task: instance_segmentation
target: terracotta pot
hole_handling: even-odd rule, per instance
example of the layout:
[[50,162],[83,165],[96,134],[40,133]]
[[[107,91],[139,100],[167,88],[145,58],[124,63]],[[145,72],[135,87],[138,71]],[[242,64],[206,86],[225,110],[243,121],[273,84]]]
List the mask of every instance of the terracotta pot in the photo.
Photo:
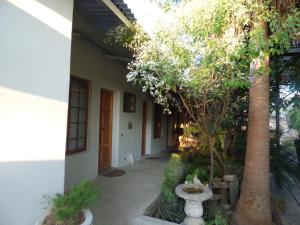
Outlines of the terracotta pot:
[[[82,209],[83,216],[84,214],[85,219],[83,223],[80,225],[92,225],[93,217],[92,212],[88,209],[84,209],[83,211]],[[34,225],[42,225],[45,219],[49,214],[49,211],[47,212],[37,219],[37,220]]]

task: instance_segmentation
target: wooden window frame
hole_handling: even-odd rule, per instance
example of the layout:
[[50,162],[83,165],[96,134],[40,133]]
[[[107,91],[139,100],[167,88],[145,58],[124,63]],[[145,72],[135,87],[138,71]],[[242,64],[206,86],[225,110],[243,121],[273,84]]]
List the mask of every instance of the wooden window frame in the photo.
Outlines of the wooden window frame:
[[161,138],[162,136],[162,110],[160,106],[156,104],[154,105],[153,126],[153,138],[156,139]]
[[128,92],[124,92],[123,101],[123,112],[131,113],[135,113],[136,109],[136,95],[132,93]]
[[[70,78],[69,93],[68,116],[67,130],[66,147],[66,155],[71,155],[86,151],[87,149],[87,139],[88,121],[89,105],[89,101],[90,81],[83,79],[73,75],[72,74]],[[70,133],[70,125],[73,124],[77,124],[76,138],[71,138],[69,137]],[[77,93],[78,95],[78,106],[72,106],[72,93]],[[76,122],[71,122],[71,113],[72,109],[77,109],[77,117]],[[71,140],[76,140],[76,150],[70,150],[69,147],[69,141]],[[81,125],[83,124],[85,125],[84,130],[84,135],[83,137],[79,137],[79,125]],[[79,86],[77,91],[72,90],[72,80],[73,80],[77,81]],[[80,110],[85,110],[84,122],[80,122],[79,119]],[[85,95],[85,103],[84,107],[81,107],[80,102],[80,97],[81,93]],[[78,148],[78,144],[80,139],[83,139],[83,146],[82,148]],[[86,93],[80,91],[82,87],[84,87],[86,91]]]

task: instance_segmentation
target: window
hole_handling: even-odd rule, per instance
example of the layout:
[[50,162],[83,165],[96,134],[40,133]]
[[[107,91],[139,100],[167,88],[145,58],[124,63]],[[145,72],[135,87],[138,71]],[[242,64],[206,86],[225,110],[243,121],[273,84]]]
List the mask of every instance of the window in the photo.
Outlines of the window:
[[70,86],[69,101],[68,124],[67,137],[67,141],[66,154],[73,154],[79,152],[85,151],[87,143],[87,135],[88,113],[88,109],[89,87],[89,81],[85,80],[75,77],[71,76]]
[[163,135],[161,135],[162,131],[162,111],[160,106],[156,105],[154,105],[154,138],[159,138]]
[[123,110],[123,112],[127,112],[131,113],[135,112],[136,104],[136,95],[128,92],[124,92]]

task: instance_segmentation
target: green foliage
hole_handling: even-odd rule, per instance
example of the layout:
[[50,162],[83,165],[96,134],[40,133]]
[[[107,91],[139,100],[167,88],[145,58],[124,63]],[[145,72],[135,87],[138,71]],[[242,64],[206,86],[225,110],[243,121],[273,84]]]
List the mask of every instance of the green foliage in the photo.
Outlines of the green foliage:
[[185,216],[184,209],[184,200],[176,196],[175,191],[176,186],[180,184],[183,180],[183,170],[182,166],[181,159],[177,154],[173,154],[169,162],[167,167],[164,172],[164,176],[163,181],[161,187],[161,197],[159,207],[159,214],[162,219],[173,222],[178,223],[182,222]]
[[[130,33],[134,36],[128,39],[130,43],[123,43],[133,51],[134,59],[128,66],[127,81],[143,86],[143,91],[148,92],[154,97],[156,102],[164,107],[165,112],[179,111],[184,114],[190,123],[189,135],[196,139],[203,151],[209,150],[211,158],[211,178],[215,166],[214,159],[224,168],[224,164],[220,150],[224,147],[224,137],[227,130],[241,125],[237,120],[243,121],[247,107],[247,90],[256,76],[269,74],[269,69],[264,66],[264,60],[273,55],[282,55],[290,46],[290,41],[300,29],[300,13],[298,9],[291,9],[283,16],[271,5],[271,1],[260,2],[252,0],[200,0],[182,1],[169,7],[172,2],[166,0],[167,7],[165,13],[153,34],[146,38],[145,34],[141,35],[140,31]],[[270,24],[271,35],[266,36],[266,24]],[[113,36],[123,35],[121,31],[116,31]],[[249,73],[249,64],[251,68]]]
[[[185,171],[184,172],[185,176],[189,176],[189,178],[194,177],[195,175],[199,178],[202,183],[208,183],[209,181],[208,167],[210,166],[209,152],[195,150],[191,150],[191,151],[184,153],[183,158],[182,156],[185,167]],[[214,177],[219,177],[220,175],[220,171],[215,169],[214,173]]]
[[208,183],[209,179],[209,175],[207,169],[205,169],[198,166],[200,165],[188,164],[186,170],[186,175],[187,173],[186,180],[187,181],[193,181],[193,179],[196,175],[199,178],[202,183]]
[[154,0],[154,2],[156,2],[164,11],[168,11],[172,9],[175,6],[180,2],[183,0]]
[[173,157],[171,157],[167,167],[164,172],[164,178],[161,187],[161,191],[164,198],[165,199],[169,202],[171,202],[175,200],[176,199],[176,195],[174,191],[176,186],[177,186],[182,178],[181,165],[180,159],[177,159]]
[[287,13],[283,16],[278,12],[274,10],[270,14],[268,21],[270,25],[270,29],[272,33],[270,36],[268,45],[270,50],[271,55],[282,55],[286,50],[290,48],[290,42],[292,38],[295,38],[295,34],[299,32],[300,26],[300,11],[297,9],[290,9],[289,13]]
[[219,213],[217,214],[216,214],[214,219],[208,222],[207,221],[207,225],[229,225],[228,220],[225,218]]
[[50,202],[52,206],[51,211],[56,219],[57,221],[66,222],[71,225],[73,224],[75,218],[80,212],[82,210],[89,207],[95,203],[99,199],[100,195],[100,190],[94,185],[90,182],[83,182],[77,186],[73,187],[68,194],[64,195],[60,194],[56,194],[56,196]]
[[[264,4],[249,0],[229,1],[225,0],[191,1],[175,1],[165,0],[159,2],[164,5],[174,5],[165,15],[154,34],[149,39],[136,25],[130,30],[126,28],[118,28],[108,34],[115,39],[115,41],[123,44],[133,50],[135,59],[129,66],[128,80],[142,84],[144,91],[148,91],[155,97],[156,101],[164,106],[166,110],[170,110],[170,106],[184,107],[177,98],[177,93],[197,102],[205,96],[210,99],[221,102],[230,90],[249,87],[249,65],[254,60],[264,60],[264,56],[271,54],[276,55],[282,54],[289,46],[290,41],[299,29],[300,14],[298,10],[293,9],[283,17],[274,8],[270,7],[268,1]],[[253,15],[254,11],[257,20],[263,20],[269,23],[272,32],[267,41],[264,36],[265,32],[262,27],[253,27]]]
[[107,44],[111,44],[124,46],[132,51],[134,51],[145,42],[149,40],[148,36],[144,31],[137,23],[133,23],[132,27],[128,28],[127,26],[118,26],[108,32],[104,41]]
[[195,176],[194,172],[193,174],[188,174],[185,179],[187,182],[192,183],[193,181],[193,179]]

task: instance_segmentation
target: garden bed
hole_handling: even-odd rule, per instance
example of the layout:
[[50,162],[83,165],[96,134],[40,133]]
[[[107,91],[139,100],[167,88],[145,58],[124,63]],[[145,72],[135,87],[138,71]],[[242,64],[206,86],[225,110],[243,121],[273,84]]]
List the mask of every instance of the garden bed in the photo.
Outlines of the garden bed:
[[159,207],[161,199],[161,195],[158,195],[155,199],[146,209],[143,215],[138,217],[134,218],[134,222],[138,222],[129,225],[157,225],[176,225],[179,223],[175,223],[164,220],[160,218],[159,213]]
[[175,223],[174,223],[159,219],[148,216],[142,215],[141,215],[132,219],[130,225],[179,225]]

